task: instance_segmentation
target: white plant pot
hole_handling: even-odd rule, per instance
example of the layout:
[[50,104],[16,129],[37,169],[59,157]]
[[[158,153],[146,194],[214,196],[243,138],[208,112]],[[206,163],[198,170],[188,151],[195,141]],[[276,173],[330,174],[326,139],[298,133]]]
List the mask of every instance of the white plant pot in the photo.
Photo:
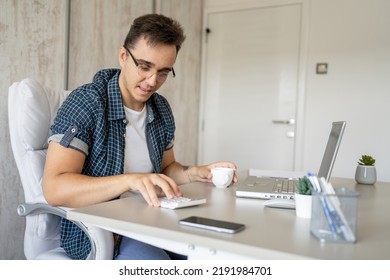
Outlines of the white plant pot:
[[355,178],[356,182],[360,184],[362,184],[371,185],[375,183],[377,178],[375,166],[370,166],[358,165],[356,169]]
[[305,195],[297,193],[295,193],[295,200],[296,214],[298,217],[305,218],[311,218],[312,208],[312,196],[310,195]]

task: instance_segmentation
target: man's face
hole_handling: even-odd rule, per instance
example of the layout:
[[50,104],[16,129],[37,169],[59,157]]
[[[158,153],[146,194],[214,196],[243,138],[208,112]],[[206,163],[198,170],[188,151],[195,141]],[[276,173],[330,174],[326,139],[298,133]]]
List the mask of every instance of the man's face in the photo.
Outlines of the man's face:
[[138,111],[142,110],[144,104],[154,92],[158,90],[169,76],[172,75],[171,71],[176,58],[176,47],[173,45],[164,45],[150,46],[145,39],[140,39],[132,49],[127,50],[123,46],[119,51],[119,61],[122,69],[119,78],[119,85],[123,101],[125,106],[131,109]]

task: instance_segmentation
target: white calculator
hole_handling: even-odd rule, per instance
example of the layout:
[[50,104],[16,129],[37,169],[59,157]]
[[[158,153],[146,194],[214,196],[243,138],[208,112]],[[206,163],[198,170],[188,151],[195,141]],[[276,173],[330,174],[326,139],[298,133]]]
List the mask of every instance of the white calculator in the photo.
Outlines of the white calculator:
[[170,199],[166,197],[161,197],[160,200],[161,207],[170,209],[174,209],[187,207],[194,206],[206,203],[206,199],[193,199],[186,197],[175,197]]

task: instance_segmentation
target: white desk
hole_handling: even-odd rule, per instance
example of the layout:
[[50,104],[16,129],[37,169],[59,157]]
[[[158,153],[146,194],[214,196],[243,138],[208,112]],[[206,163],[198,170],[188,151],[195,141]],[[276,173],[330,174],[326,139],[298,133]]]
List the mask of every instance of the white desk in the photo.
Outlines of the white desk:
[[[310,219],[296,218],[295,210],[264,208],[262,200],[241,198],[235,198],[235,186],[225,189],[218,189],[207,183],[192,183],[180,187],[185,196],[207,198],[207,204],[199,206],[174,210],[165,209],[148,206],[141,196],[137,194],[118,200],[98,204],[69,211],[68,218],[98,226],[119,234],[130,237],[182,254],[188,255],[190,259],[324,259],[390,259],[390,220],[388,216],[390,201],[390,183],[377,182],[374,186],[357,185],[352,179],[333,179],[331,184],[335,187],[347,186],[360,193],[358,205],[357,228],[357,242],[353,244],[320,243],[310,232]],[[242,223],[246,224],[246,229],[236,234],[225,234],[179,225],[178,220],[193,215]]]

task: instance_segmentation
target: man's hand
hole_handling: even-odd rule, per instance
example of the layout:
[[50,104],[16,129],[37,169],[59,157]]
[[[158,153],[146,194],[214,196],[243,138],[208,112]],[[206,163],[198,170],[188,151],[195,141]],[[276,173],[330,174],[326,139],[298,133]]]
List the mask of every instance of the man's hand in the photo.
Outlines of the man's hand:
[[236,173],[237,169],[236,165],[234,163],[227,161],[219,161],[206,165],[202,166],[198,166],[192,167],[187,171],[190,177],[191,177],[191,181],[211,182],[212,178],[211,169],[213,168],[220,167],[231,168],[235,171],[234,174],[232,182],[235,183],[238,181]]
[[183,196],[178,186],[173,179],[163,174],[129,174],[129,180],[130,190],[140,192],[148,204],[155,207],[160,207],[160,202],[158,197],[164,194],[169,198],[178,197]]

